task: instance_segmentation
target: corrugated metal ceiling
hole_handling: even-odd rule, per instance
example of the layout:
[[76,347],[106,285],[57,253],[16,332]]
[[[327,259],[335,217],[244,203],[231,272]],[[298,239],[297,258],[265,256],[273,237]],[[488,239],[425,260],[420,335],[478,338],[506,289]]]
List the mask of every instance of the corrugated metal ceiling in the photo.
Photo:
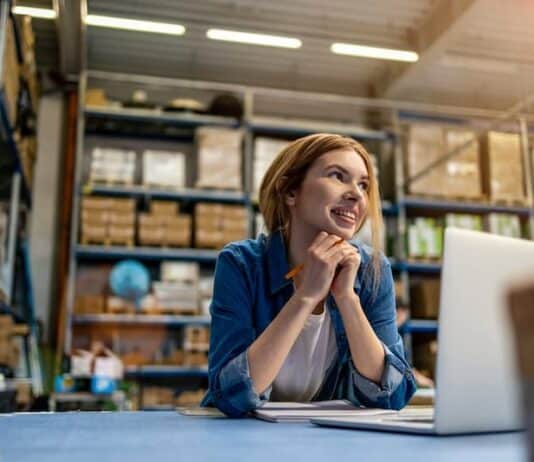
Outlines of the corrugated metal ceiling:
[[[387,93],[387,97],[425,102],[504,109],[512,105],[532,90],[534,63],[531,53],[534,43],[534,2],[527,0],[504,2],[500,0],[457,0],[443,3],[444,0],[379,0],[373,1],[334,0],[328,2],[316,0],[297,0],[289,3],[279,0],[260,2],[253,0],[154,0],[133,0],[127,1],[87,0],[89,13],[179,23],[187,27],[187,34],[179,37],[89,27],[87,33],[87,62],[90,69],[236,83],[301,90],[367,96],[385,77],[398,69],[399,65],[383,61],[332,55],[329,50],[331,42],[340,41],[395,48],[413,49],[429,18],[445,26],[437,38],[442,43],[438,51],[430,42],[419,50],[425,58],[411,67],[410,79],[401,80]],[[300,38],[304,42],[301,49],[289,50],[224,43],[207,39],[205,34],[209,26],[282,35]],[[42,68],[58,66],[54,42],[55,28],[52,21],[34,20],[38,43],[37,58]],[[455,20],[438,14],[445,4],[447,13],[455,13],[460,6],[465,6],[466,13],[461,27],[455,27]],[[19,4],[51,3],[50,0],[18,1]]]

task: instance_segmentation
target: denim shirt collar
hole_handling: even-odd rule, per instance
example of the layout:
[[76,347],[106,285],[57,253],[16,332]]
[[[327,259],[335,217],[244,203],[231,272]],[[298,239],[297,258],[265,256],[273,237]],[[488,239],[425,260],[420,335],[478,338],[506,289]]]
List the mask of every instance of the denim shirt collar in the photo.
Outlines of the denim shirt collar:
[[275,294],[284,288],[292,284],[292,280],[286,280],[285,275],[289,270],[286,248],[283,235],[281,230],[279,230],[274,232],[267,237],[266,249],[267,265],[269,278],[270,290],[271,294]]

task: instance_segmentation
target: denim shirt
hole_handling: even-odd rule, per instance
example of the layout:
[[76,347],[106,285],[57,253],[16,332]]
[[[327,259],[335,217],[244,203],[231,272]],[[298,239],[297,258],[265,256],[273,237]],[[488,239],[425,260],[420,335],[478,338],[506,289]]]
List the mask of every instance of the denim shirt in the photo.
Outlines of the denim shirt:
[[[284,278],[289,269],[282,232],[275,232],[269,236],[261,235],[257,238],[231,243],[222,249],[216,262],[213,300],[210,307],[212,319],[209,358],[209,388],[200,406],[215,406],[229,417],[240,417],[261,406],[269,399],[272,386],[260,395],[254,390],[249,370],[247,351],[250,346],[271,323],[293,294],[294,288],[292,281]],[[352,360],[342,318],[332,295],[328,296],[326,302],[335,332],[338,351],[336,359],[326,372],[324,381],[312,401],[338,399],[348,400],[357,406],[399,409],[405,406],[415,391],[416,387],[411,369],[405,359],[403,345],[396,326],[395,297],[391,267],[386,258],[381,255],[381,273],[378,290],[373,291],[372,277],[371,248],[352,240],[351,244],[358,248],[361,256],[361,263],[354,286],[368,320],[382,344],[385,352],[384,372],[379,383],[375,383],[359,373]]]

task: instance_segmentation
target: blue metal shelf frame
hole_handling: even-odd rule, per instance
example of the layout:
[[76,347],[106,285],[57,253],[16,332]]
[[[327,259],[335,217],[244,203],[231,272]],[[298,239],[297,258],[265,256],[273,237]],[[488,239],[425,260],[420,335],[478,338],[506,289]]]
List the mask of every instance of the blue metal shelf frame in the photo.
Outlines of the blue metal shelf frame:
[[99,259],[111,259],[136,258],[144,260],[177,260],[194,261],[202,263],[215,263],[218,255],[218,250],[212,250],[185,248],[130,247],[112,246],[82,245],[75,246],[75,254],[78,259],[92,260]]
[[27,179],[22,168],[21,158],[19,150],[14,139],[14,134],[9,122],[5,104],[5,96],[3,88],[0,91],[0,135],[4,140],[12,157],[14,166],[14,173],[17,172],[21,175],[22,195],[27,206],[31,209],[31,193]]
[[136,325],[163,325],[171,327],[179,327],[191,325],[202,326],[209,326],[211,323],[211,318],[208,316],[184,316],[172,315],[118,314],[90,314],[76,315],[72,315],[72,323],[76,325],[107,324]]
[[159,110],[121,108],[117,109],[107,108],[102,108],[86,106],[83,114],[87,117],[108,119],[136,121],[141,122],[157,122],[166,124],[187,127],[196,127],[205,125],[235,128],[240,126],[240,122],[236,119],[226,117],[196,114],[192,113],[176,113]]
[[93,185],[85,185],[82,189],[81,193],[86,194],[94,194],[118,197],[150,197],[156,199],[182,200],[192,202],[211,202],[248,205],[250,204],[250,198],[245,194],[240,192],[192,189],[170,190],[161,190],[139,186],[108,186],[95,184]]
[[399,208],[403,206],[409,209],[426,209],[437,210],[445,212],[463,212],[484,214],[489,213],[508,213],[528,216],[534,213],[529,207],[509,206],[505,206],[472,202],[464,203],[453,201],[428,199],[411,197],[406,197],[405,199],[399,202]]
[[413,333],[438,333],[438,321],[434,320],[411,319],[407,321],[399,328],[400,334]]
[[180,378],[187,377],[204,378],[208,377],[208,367],[191,367],[169,366],[141,366],[139,367],[127,367],[125,370],[125,378],[136,379]]
[[[278,135],[296,137],[309,135],[318,131],[317,128],[310,126],[309,128],[304,126],[302,127],[291,126],[291,121],[287,121],[287,125],[280,125],[274,124],[249,122],[245,125],[249,130],[255,134],[276,134]],[[395,134],[387,131],[360,130],[362,131],[346,129],[348,130],[342,130],[342,134],[363,141],[388,141],[395,139]]]

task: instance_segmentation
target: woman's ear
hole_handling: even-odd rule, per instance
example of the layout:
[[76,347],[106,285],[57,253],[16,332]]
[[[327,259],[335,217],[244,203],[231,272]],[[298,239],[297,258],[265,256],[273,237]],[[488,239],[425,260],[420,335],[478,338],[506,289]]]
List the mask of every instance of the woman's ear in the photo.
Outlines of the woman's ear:
[[292,191],[287,192],[284,197],[284,201],[287,206],[294,206],[296,202],[296,193],[293,189]]

